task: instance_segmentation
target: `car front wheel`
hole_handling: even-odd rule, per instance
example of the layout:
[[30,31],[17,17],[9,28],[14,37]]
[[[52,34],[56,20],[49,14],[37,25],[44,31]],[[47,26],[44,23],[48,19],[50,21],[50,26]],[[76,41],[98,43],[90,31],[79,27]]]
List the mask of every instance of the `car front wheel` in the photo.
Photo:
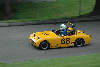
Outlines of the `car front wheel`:
[[49,49],[50,46],[48,41],[43,41],[41,42],[39,47],[41,48],[39,49],[45,50]]

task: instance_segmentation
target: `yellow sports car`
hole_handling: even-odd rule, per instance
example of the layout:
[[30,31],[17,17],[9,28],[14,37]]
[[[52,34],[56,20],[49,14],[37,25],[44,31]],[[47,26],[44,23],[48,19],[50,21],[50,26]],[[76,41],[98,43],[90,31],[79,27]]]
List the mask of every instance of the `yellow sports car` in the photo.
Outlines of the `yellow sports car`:
[[[76,29],[75,25],[72,24],[73,23],[68,22],[66,27],[66,31],[67,31],[66,35],[62,36],[59,29],[57,30],[48,31],[38,32],[34,33],[30,35],[29,40],[31,43],[33,45],[40,48],[41,49],[45,50],[51,48],[66,47],[73,46],[80,47],[89,43],[90,43],[91,39],[91,36],[90,35],[86,35],[83,31],[77,30]],[[71,24],[72,25],[72,27],[68,27],[68,24]]]

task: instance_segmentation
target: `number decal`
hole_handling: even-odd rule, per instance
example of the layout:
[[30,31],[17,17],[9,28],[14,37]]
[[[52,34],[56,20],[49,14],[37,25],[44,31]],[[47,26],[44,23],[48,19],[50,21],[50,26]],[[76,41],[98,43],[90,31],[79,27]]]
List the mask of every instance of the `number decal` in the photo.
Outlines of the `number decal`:
[[[70,38],[66,38],[66,44],[69,44],[70,42]],[[63,39],[65,38],[61,39],[61,44],[65,44],[65,39]]]
[[61,39],[61,44],[65,44],[65,39],[63,39],[65,38]]
[[70,38],[66,38],[66,44],[69,44],[70,42]]

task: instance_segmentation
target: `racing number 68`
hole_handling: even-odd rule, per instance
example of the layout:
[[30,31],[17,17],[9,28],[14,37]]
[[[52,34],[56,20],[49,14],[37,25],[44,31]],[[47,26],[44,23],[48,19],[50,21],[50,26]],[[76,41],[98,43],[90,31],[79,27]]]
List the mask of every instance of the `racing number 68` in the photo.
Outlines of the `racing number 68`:
[[63,37],[63,39],[61,39],[61,44],[65,44],[65,40],[67,45],[68,44],[70,43],[70,38],[66,38],[66,41]]

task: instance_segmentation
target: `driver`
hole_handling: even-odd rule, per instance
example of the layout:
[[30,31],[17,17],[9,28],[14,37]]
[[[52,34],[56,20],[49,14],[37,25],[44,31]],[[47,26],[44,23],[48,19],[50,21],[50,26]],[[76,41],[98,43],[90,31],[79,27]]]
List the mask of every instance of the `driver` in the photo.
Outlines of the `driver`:
[[60,26],[60,30],[61,36],[65,36],[67,33],[66,29],[66,25],[65,24],[61,24]]

